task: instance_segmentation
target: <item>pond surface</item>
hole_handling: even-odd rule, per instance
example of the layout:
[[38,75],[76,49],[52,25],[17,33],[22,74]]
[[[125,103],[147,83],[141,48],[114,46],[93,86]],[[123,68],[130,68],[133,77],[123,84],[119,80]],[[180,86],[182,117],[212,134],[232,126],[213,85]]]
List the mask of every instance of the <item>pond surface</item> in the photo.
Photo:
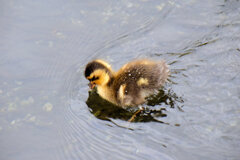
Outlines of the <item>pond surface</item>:
[[[91,1],[71,0],[67,1],[59,0],[42,1],[24,0],[1,1],[0,10],[0,154],[0,159],[8,160],[57,159],[63,160],[88,159],[123,159],[132,160],[136,159],[187,160],[239,160],[240,150],[240,0],[217,0],[207,1],[186,0],[156,1],[152,0]],[[132,112],[115,108],[100,100],[96,93],[88,91],[87,81],[83,75],[84,68],[87,62],[96,58],[102,58],[109,62],[115,70],[130,60],[144,57],[155,59],[165,59],[170,66],[172,73],[169,81],[158,96],[149,100],[146,112],[136,116],[136,121],[131,123],[127,121]]]

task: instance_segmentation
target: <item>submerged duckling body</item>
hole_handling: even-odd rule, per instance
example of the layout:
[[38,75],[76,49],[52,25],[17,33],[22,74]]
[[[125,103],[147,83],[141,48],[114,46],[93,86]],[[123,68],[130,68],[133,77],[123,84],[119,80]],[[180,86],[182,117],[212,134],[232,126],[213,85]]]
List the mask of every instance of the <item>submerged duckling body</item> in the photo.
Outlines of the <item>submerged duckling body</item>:
[[105,99],[119,106],[123,107],[132,106],[136,106],[144,103],[146,97],[150,95],[155,93],[164,84],[167,79],[169,75],[169,71],[168,66],[164,61],[154,61],[146,59],[136,60],[128,63],[123,66],[118,72],[114,72],[109,64],[102,60],[95,60],[87,64],[85,71],[85,76],[90,82],[91,89],[95,86],[97,87],[97,91],[100,96]]

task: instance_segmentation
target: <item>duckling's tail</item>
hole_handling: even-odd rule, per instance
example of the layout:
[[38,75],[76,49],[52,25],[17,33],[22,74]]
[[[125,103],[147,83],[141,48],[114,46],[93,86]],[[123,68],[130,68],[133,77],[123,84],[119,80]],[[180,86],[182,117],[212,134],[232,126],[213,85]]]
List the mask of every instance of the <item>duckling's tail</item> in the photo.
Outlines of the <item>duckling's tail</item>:
[[161,60],[157,65],[157,72],[158,72],[157,74],[159,75],[158,80],[158,84],[159,86],[163,86],[166,81],[167,81],[168,77],[170,74],[169,66],[168,66],[164,60]]

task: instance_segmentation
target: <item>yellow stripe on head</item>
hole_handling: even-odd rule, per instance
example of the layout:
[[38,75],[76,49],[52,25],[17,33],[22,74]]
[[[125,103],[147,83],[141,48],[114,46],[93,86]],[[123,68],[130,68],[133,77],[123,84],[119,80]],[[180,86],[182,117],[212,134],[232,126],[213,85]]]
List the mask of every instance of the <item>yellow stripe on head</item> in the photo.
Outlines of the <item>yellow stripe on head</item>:
[[87,79],[91,81],[91,82],[96,84],[99,85],[104,85],[108,83],[110,79],[110,77],[106,71],[105,69],[97,69],[91,73],[90,76],[87,77]]
[[104,61],[99,59],[95,60],[95,61],[105,66],[109,69],[111,70],[111,65]]

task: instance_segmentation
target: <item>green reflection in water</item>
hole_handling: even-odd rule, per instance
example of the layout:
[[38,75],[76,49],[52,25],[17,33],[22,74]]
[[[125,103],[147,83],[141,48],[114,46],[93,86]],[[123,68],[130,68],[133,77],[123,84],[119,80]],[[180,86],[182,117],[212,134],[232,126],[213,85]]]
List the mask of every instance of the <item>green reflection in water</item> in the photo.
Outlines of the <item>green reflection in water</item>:
[[[136,116],[132,122],[157,122],[167,124],[169,124],[159,120],[158,119],[162,117],[166,117],[167,115],[168,114],[164,113],[168,107],[172,108],[176,108],[182,111],[182,106],[179,106],[179,102],[180,104],[184,102],[181,97],[179,97],[171,90],[166,90],[166,91],[162,89],[157,93],[158,94],[152,95],[146,98],[147,100],[146,105],[144,105],[144,110],[142,111],[138,114]],[[130,119],[139,108],[137,107],[133,107],[126,109],[124,109],[113,104],[103,99],[97,94],[96,89],[89,91],[89,96],[86,102],[88,106],[91,113],[96,117],[100,119],[105,120],[111,121],[111,119],[119,119],[127,121]],[[177,126],[180,124],[174,124]]]

